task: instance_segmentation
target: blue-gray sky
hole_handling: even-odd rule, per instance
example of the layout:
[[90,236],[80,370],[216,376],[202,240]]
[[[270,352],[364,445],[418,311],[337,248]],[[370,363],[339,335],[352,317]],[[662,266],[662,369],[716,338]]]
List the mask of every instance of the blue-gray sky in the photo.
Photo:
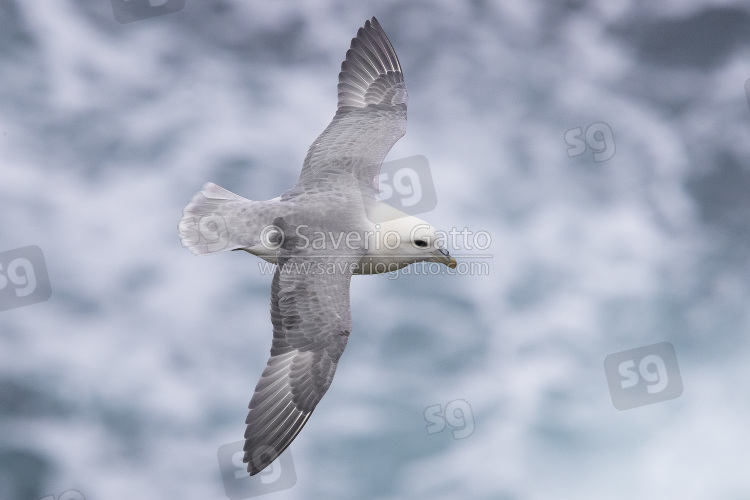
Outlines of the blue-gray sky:
[[[291,447],[297,478],[295,486],[265,498],[448,498],[507,499],[746,498],[750,491],[748,464],[750,279],[750,101],[743,88],[750,75],[750,10],[742,1],[403,2],[188,0],[179,12],[125,24],[116,22],[110,0],[0,1],[0,252],[37,244],[44,254],[53,296],[46,301],[0,312],[0,498],[26,499],[78,490],[88,499],[225,499],[217,457],[218,447],[242,439],[246,407],[270,349],[269,276],[262,273],[256,257],[240,252],[198,258],[181,247],[176,228],[183,207],[207,180],[251,199],[271,199],[294,184],[307,148],[335,112],[337,74],[352,36],[375,14],[398,52],[410,94],[408,131],[388,158],[424,155],[430,162],[438,206],[423,217],[439,228],[489,232],[491,247],[463,261],[488,263],[490,272],[460,275],[354,277],[352,285],[353,332],[330,390]],[[678,398],[620,412],[612,404],[603,365],[606,355],[662,342],[673,344],[685,392]],[[472,435],[455,440],[450,428],[430,435],[424,409],[457,400],[470,404],[475,427]],[[596,161],[592,147],[606,150],[604,161]],[[583,154],[568,140],[583,136]]]

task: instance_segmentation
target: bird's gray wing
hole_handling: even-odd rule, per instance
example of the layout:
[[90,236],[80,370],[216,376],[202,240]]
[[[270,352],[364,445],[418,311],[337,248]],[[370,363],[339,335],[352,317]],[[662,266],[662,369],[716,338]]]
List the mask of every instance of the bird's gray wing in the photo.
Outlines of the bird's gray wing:
[[245,435],[244,462],[248,463],[248,472],[252,475],[261,471],[283,452],[301,430],[330,385],[339,359],[346,345],[351,329],[349,293],[352,266],[359,261],[361,254],[330,252],[324,256],[316,255],[308,249],[297,249],[294,237],[288,237],[291,231],[284,231],[285,239],[279,251],[278,266],[272,282],[271,303],[271,316],[274,333],[270,358],[250,402]]
[[329,125],[310,147],[304,162],[298,185],[314,182],[317,174],[332,167],[359,173],[358,177],[374,182],[383,160],[393,145],[405,133],[408,96],[400,64],[395,51],[378,21],[374,17],[360,28],[347,53],[339,74],[337,112]]

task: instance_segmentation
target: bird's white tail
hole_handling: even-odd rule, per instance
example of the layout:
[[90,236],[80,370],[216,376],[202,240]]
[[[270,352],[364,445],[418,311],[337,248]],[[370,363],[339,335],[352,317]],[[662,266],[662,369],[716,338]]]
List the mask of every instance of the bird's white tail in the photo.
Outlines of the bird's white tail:
[[253,246],[260,230],[256,222],[257,216],[255,208],[268,202],[255,202],[239,196],[211,182],[205,184],[200,192],[196,193],[183,211],[183,216],[178,225],[178,230],[182,245],[197,255],[247,248]]

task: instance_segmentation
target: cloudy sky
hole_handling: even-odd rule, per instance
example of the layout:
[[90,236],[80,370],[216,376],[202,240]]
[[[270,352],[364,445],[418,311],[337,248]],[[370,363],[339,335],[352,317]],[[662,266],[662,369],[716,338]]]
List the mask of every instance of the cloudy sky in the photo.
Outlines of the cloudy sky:
[[[0,0],[0,462],[0,498],[13,500],[182,499],[262,498],[691,499],[748,498],[750,343],[750,100],[744,89],[750,74],[750,9],[740,0],[598,1],[319,1],[177,0],[123,0]],[[354,277],[352,284],[353,332],[330,390],[276,468],[253,483],[235,472],[232,448],[242,439],[247,406],[270,349],[269,277],[255,257],[240,251],[197,258],[180,245],[176,224],[191,196],[208,180],[253,200],[271,199],[295,184],[306,150],[335,112],[337,74],[351,39],[371,16],[377,16],[399,55],[410,95],[408,132],[388,155],[393,160],[419,155],[427,158],[438,205],[423,217],[442,230],[490,235],[483,249],[453,248],[461,272]]]

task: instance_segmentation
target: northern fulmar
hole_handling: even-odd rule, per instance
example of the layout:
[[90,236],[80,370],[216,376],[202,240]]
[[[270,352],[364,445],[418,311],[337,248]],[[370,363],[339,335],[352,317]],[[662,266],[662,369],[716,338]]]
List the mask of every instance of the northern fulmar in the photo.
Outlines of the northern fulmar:
[[390,272],[420,261],[440,262],[454,269],[456,262],[441,245],[436,230],[422,219],[398,211],[380,199],[378,183],[381,164],[389,150],[406,131],[408,95],[398,57],[378,21],[374,17],[359,29],[341,66],[338,82],[338,106],[332,121],[308,149],[297,184],[277,198],[265,201],[250,201],[210,182],[204,185],[185,208],[178,229],[183,246],[198,255],[241,249],[277,265],[271,287],[271,316],[273,339],[270,357],[252,396],[246,421],[244,461],[251,476],[263,470],[285,450],[302,429],[330,385],[352,328],[349,293],[351,275]]

